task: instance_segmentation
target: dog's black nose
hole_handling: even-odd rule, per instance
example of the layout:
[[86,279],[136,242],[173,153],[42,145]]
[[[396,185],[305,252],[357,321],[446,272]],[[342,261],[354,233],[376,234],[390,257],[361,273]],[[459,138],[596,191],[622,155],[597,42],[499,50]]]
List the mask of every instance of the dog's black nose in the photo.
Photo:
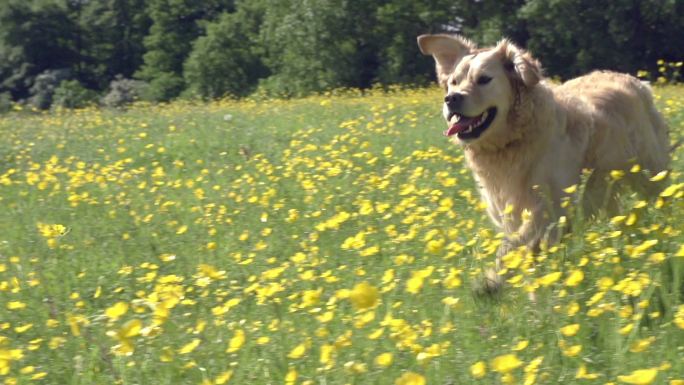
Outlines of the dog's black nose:
[[454,93],[449,94],[445,97],[444,101],[449,109],[453,109],[458,108],[461,104],[464,98],[464,94],[456,92]]

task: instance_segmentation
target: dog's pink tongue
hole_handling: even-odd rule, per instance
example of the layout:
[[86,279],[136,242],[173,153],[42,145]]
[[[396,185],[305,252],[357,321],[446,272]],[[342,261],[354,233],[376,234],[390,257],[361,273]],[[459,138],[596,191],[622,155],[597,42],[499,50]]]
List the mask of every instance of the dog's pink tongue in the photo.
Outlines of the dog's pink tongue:
[[452,136],[468,128],[468,127],[475,118],[471,118],[461,117],[461,119],[457,122],[450,126],[444,133],[445,136]]

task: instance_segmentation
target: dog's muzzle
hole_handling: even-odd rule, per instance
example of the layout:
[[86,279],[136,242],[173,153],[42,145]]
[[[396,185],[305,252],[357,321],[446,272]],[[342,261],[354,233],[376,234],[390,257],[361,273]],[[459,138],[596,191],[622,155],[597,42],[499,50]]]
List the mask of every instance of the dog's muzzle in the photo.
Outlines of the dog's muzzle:
[[497,111],[496,107],[490,107],[481,114],[473,117],[468,117],[459,113],[450,111],[447,116],[450,126],[444,133],[445,136],[449,136],[458,135],[458,138],[462,140],[466,140],[478,138],[489,126],[493,121],[496,115]]

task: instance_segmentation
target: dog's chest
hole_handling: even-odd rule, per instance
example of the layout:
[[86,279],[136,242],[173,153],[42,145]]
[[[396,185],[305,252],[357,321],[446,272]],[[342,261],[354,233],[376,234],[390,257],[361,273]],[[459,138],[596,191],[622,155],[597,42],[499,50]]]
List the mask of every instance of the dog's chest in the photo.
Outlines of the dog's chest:
[[508,206],[517,211],[527,208],[533,199],[529,171],[525,159],[515,159],[504,156],[481,156],[466,153],[466,159],[473,173],[482,197],[488,205],[490,214],[496,222]]

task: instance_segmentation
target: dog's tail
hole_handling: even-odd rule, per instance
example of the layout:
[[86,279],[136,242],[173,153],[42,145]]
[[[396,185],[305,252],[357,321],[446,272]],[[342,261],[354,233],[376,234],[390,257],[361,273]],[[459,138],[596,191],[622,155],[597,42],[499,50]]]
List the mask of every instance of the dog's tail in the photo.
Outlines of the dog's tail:
[[670,154],[671,154],[677,150],[683,143],[684,145],[684,138],[679,138],[675,143],[670,146]]

